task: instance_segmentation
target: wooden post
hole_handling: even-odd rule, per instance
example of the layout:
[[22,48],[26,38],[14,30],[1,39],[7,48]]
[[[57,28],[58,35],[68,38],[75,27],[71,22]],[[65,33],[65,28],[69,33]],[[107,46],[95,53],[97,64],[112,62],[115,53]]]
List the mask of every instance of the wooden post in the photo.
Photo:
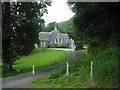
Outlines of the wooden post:
[[91,60],[91,80],[93,77],[93,62]]
[[66,74],[68,77],[69,73],[69,66],[70,66],[67,60],[67,65]]
[[34,64],[32,67],[32,73],[34,76]]

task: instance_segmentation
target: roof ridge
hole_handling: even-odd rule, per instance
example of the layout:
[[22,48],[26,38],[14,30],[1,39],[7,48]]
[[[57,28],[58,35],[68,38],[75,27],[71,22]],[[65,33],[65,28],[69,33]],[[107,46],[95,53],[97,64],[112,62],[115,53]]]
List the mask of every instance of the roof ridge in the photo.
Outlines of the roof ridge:
[[69,34],[60,33],[63,35],[67,35]]
[[[48,32],[43,32],[46,33],[50,33]],[[40,31],[40,33],[41,33],[41,32]]]

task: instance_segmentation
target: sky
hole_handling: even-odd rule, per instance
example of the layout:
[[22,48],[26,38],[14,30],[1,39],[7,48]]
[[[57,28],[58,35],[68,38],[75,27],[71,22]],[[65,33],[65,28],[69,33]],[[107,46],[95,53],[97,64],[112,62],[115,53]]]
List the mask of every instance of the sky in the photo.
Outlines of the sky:
[[48,6],[47,11],[48,9],[48,14],[44,14],[44,16],[42,17],[45,21],[46,22],[45,25],[49,24],[48,23],[56,21],[57,23],[60,22],[69,20],[72,16],[73,18],[74,13],[70,10],[72,9],[69,9],[67,3],[66,4],[67,0],[52,0],[51,6]]

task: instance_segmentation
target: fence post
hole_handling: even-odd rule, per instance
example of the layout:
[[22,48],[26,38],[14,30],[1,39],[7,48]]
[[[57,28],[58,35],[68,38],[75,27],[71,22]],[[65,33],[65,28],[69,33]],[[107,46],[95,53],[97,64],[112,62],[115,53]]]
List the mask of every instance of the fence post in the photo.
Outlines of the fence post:
[[93,62],[91,60],[91,80],[93,77]]
[[69,73],[69,66],[70,66],[67,60],[67,65],[66,74],[68,77]]
[[34,64],[32,67],[32,73],[34,76]]

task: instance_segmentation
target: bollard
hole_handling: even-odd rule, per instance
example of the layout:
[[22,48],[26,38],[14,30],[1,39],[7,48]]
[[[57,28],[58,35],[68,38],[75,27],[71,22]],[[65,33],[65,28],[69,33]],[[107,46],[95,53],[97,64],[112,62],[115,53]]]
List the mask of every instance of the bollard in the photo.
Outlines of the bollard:
[[91,60],[91,80],[93,77],[93,62]]
[[67,65],[66,74],[68,77],[69,73],[69,68],[70,64],[69,66],[68,62],[67,60]]
[[34,76],[34,64],[32,67],[32,73]]

